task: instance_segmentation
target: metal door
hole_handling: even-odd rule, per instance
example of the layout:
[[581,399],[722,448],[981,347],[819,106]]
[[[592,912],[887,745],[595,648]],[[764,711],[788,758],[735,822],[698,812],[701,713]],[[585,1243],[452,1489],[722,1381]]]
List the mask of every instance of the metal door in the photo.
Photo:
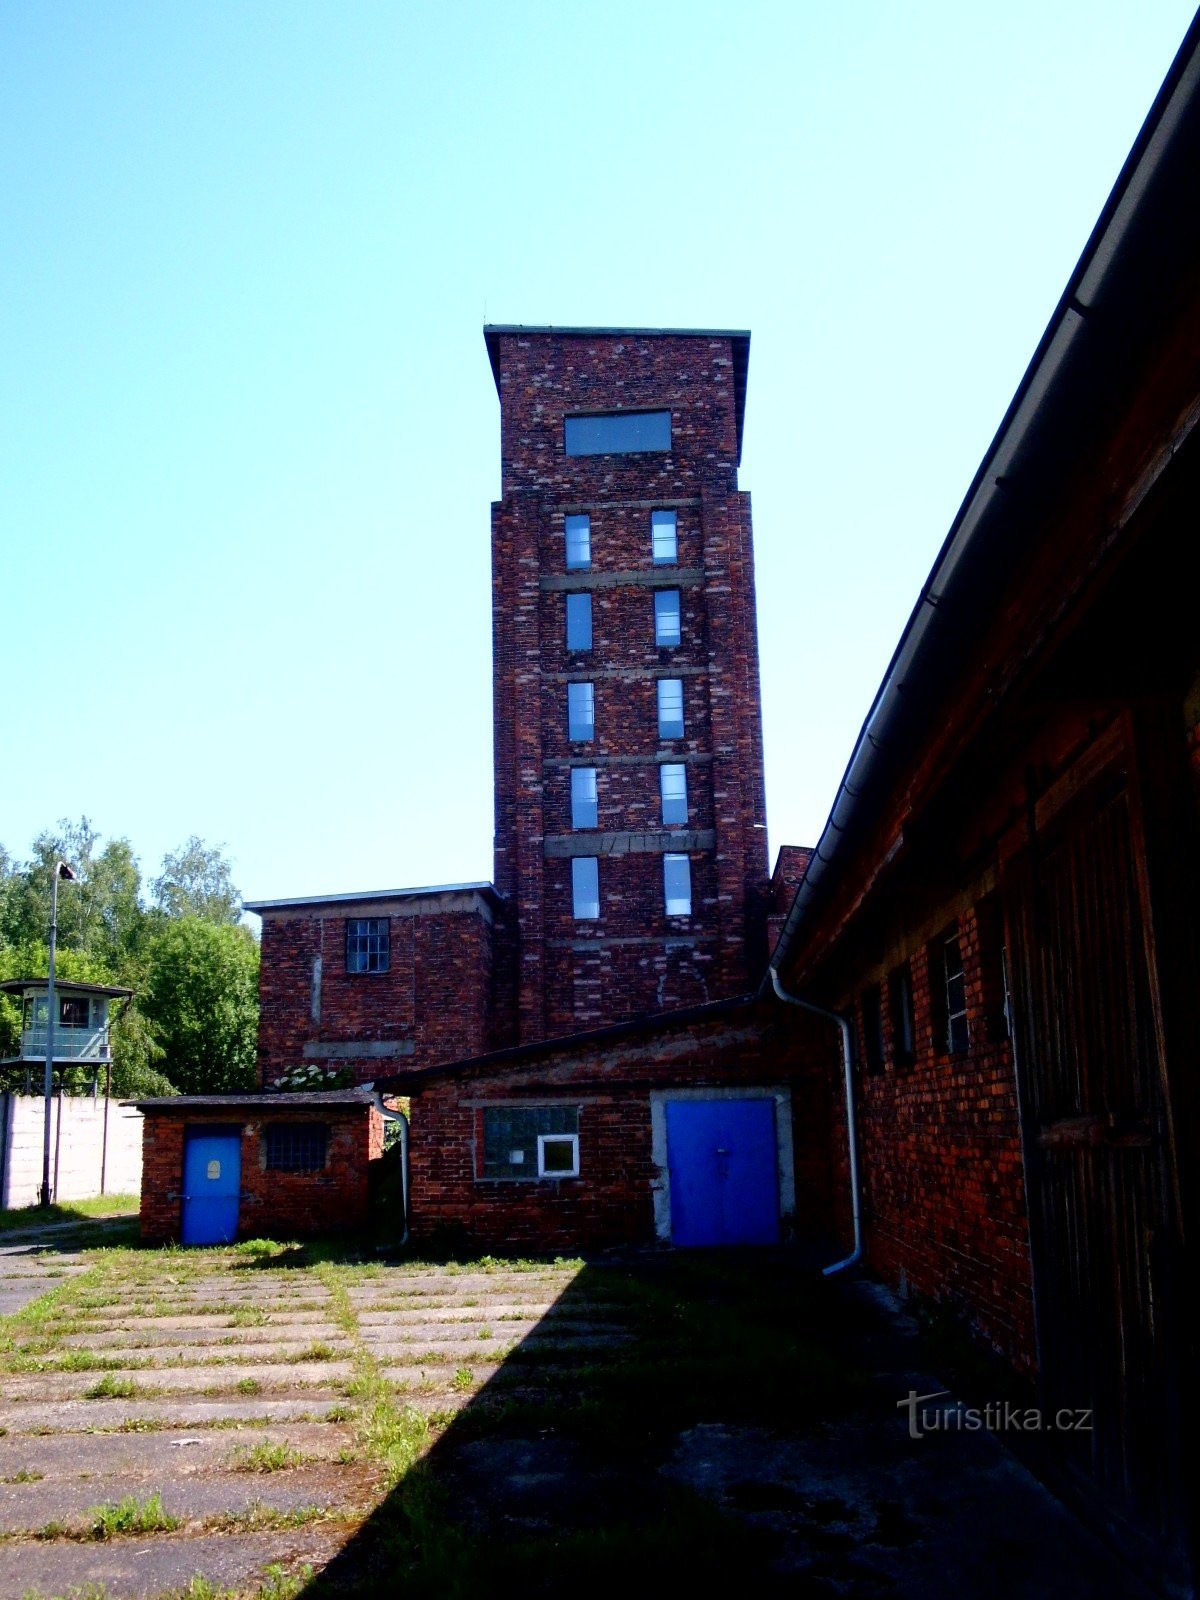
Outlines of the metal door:
[[1040,1371],[1044,1408],[1089,1414],[1091,1430],[1060,1435],[1059,1443],[1113,1520],[1158,1539],[1178,1529],[1173,1483],[1177,1457],[1173,1368],[1173,1165],[1142,841],[1123,763],[1103,773],[1063,808],[1006,869],[1004,887],[1012,964],[1015,1050],[1023,1122]]
[[236,1237],[239,1213],[241,1129],[230,1132],[191,1132],[185,1135],[184,1178],[181,1237],[184,1244],[201,1245],[228,1243]]
[[775,1244],[779,1240],[778,1163],[774,1100],[765,1098],[667,1101],[666,1116],[672,1242],[681,1246]]

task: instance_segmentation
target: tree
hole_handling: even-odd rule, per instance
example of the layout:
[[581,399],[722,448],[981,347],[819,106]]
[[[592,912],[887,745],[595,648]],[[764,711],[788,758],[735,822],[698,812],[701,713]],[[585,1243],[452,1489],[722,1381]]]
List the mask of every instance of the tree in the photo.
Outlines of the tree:
[[232,925],[239,921],[241,914],[241,896],[232,882],[230,865],[219,846],[210,846],[193,834],[180,849],[164,856],[161,874],[152,881],[151,888],[157,908],[169,917],[192,916],[217,924]]
[[149,940],[147,980],[140,1004],[162,1050],[161,1069],[183,1093],[239,1093],[255,1088],[259,950],[252,933],[241,925],[217,925],[192,915],[167,921]]
[[129,840],[115,837],[99,849],[100,835],[84,815],[77,824],[61,819],[56,830],[45,830],[33,843],[33,859],[21,870],[11,872],[0,905],[0,933],[9,944],[28,945],[45,939],[50,918],[51,890],[55,861],[68,861],[78,881],[59,890],[58,938],[60,947],[104,960],[112,970],[136,954],[146,924],[141,902],[141,875]]

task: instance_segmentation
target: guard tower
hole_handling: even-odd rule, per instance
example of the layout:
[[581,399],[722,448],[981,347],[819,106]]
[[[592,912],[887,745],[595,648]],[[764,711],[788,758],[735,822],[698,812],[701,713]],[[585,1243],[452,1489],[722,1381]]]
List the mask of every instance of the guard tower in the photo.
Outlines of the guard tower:
[[[122,987],[56,980],[53,1067],[61,1084],[66,1083],[68,1072],[76,1073],[73,1083],[91,1076],[93,1090],[111,1066],[110,1015],[112,1002],[130,1000],[134,991]],[[21,1012],[16,1054],[6,1053],[0,1062],[9,1080],[23,1073],[26,1093],[44,1066],[47,1046],[49,1013],[49,986],[46,977],[0,981],[0,993],[13,997]]]

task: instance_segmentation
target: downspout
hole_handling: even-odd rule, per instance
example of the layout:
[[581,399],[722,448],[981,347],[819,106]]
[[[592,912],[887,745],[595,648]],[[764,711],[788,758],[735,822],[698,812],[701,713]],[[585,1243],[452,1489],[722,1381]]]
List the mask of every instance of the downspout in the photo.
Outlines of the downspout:
[[381,1091],[371,1088],[372,1103],[384,1121],[397,1122],[400,1126],[402,1201],[404,1216],[404,1228],[400,1243],[401,1247],[409,1240],[409,1126],[407,1117],[402,1113],[391,1111],[384,1104]]
[[852,1045],[849,1019],[843,1014],[789,993],[782,985],[777,968],[773,964],[768,969],[774,991],[780,1000],[836,1023],[840,1030],[843,1059],[853,1234],[853,1248],[848,1256],[824,1267],[821,1274],[827,1277],[841,1272],[858,1264],[863,1257],[859,1188],[858,1149],[852,1067]]

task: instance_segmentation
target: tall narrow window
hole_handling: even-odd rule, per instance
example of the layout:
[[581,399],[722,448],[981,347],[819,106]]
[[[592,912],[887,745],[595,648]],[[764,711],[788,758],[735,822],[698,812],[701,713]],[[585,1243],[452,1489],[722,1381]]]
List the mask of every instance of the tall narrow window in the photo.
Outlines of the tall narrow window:
[[945,1040],[943,1048],[951,1054],[964,1053],[969,1047],[969,1033],[966,1004],[965,976],[958,928],[956,923],[941,938],[942,971],[945,999]]
[[567,685],[569,738],[573,741],[591,741],[594,737],[594,685],[590,682],[574,682]]
[[1001,1042],[1010,1036],[1010,1004],[1003,914],[998,892],[992,891],[975,906],[984,1026],[987,1039]]
[[651,513],[652,560],[654,565],[674,565],[677,561],[677,513],[672,510],[659,510]]
[[596,828],[598,819],[598,811],[596,769],[589,767],[575,767],[570,770],[571,815],[572,827],[578,829]]
[[658,732],[660,739],[682,738],[684,734],[683,680],[673,679],[659,679],[657,683]]
[[664,870],[664,888],[665,910],[667,916],[690,916],[692,911],[690,860],[687,855],[667,853],[663,856]]
[[568,651],[590,651],[592,647],[592,595],[585,591],[566,594],[566,647]]
[[687,824],[688,810],[686,767],[682,764],[662,764],[659,769],[663,825]]
[[675,647],[681,642],[680,590],[659,590],[654,593],[655,633],[655,642],[657,647]]
[[565,544],[565,562],[567,570],[585,570],[591,567],[590,536],[590,517],[585,514],[567,515],[564,520]]
[[915,1036],[913,994],[911,966],[906,962],[901,966],[893,970],[888,978],[888,992],[894,1062],[897,1066],[910,1065],[915,1056]]
[[346,925],[346,970],[350,973],[388,972],[390,964],[390,925],[387,918],[377,919],[348,919]]
[[879,985],[870,985],[863,993],[861,999],[865,1067],[868,1074],[878,1074],[883,1071],[884,1055],[884,1041],[881,991]]
[[578,920],[598,919],[600,915],[598,873],[598,859],[594,857],[574,857],[572,863],[573,915]]

